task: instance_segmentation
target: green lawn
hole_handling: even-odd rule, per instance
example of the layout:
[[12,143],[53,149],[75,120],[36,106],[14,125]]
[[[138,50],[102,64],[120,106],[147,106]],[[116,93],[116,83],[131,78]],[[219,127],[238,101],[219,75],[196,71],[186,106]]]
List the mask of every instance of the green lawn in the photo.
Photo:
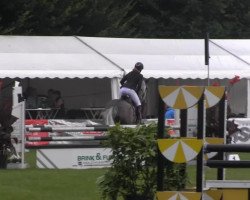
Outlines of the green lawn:
[[4,170],[0,170],[0,200],[25,200],[29,199],[34,200],[99,200],[100,198],[99,192],[96,183],[96,179],[104,173],[105,169],[74,170],[69,169],[65,170],[45,169],[35,169],[35,156],[34,151],[29,152],[31,153],[27,153],[27,161],[31,167],[21,170],[14,169]]
[[[227,168],[226,170],[225,168],[225,178],[228,180],[250,180],[250,169],[235,169],[231,169]],[[191,187],[197,186],[196,185],[196,166],[188,166],[188,174],[189,180],[190,182],[188,186]],[[217,170],[218,169],[205,167],[205,174],[206,180],[216,180],[217,178]],[[250,160],[250,154],[248,153],[240,153],[240,159],[243,160]]]
[[[100,197],[96,181],[98,177],[104,174],[105,169],[74,170],[66,169],[68,170],[42,169],[37,169],[35,166],[35,154],[33,149],[30,153],[27,153],[26,160],[30,166],[29,168],[21,170],[14,169],[4,170],[0,170],[0,200],[25,200],[29,199],[34,200],[99,200]],[[250,169],[226,169],[226,175],[227,179],[244,180],[250,180]],[[192,188],[196,186],[195,180],[196,170],[196,166],[187,166],[190,183],[188,187]],[[211,180],[216,178],[216,169],[206,168],[206,178]],[[250,159],[250,154],[240,154],[241,160],[246,160]]]

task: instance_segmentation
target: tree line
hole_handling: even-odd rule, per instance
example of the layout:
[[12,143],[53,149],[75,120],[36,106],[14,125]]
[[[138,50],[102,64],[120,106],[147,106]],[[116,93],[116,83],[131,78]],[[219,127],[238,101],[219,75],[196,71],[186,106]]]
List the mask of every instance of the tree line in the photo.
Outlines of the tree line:
[[250,37],[250,1],[244,0],[146,0],[49,0],[0,0],[0,35],[59,35],[57,36],[65,35],[93,36],[102,37],[124,37],[157,38],[204,38],[204,33],[209,32],[212,38],[231,38],[233,39]]

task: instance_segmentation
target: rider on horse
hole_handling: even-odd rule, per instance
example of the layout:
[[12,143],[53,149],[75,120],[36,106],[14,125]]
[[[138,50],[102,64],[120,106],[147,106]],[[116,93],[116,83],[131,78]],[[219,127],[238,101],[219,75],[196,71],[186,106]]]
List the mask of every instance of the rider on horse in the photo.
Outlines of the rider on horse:
[[120,94],[121,96],[126,95],[128,95],[132,100],[136,107],[136,110],[137,122],[140,123],[142,118],[142,109],[141,102],[138,96],[138,93],[141,87],[141,86],[143,79],[143,75],[141,74],[142,68],[143,70],[143,65],[141,62],[137,62],[135,65],[134,69],[126,75],[124,76],[120,82],[121,83]]

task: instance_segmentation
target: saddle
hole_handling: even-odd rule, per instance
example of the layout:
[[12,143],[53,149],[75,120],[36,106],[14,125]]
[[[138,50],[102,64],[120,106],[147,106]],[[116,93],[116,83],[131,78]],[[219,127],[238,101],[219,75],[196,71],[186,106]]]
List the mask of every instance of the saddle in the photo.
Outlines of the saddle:
[[122,95],[120,99],[125,101],[132,105],[135,109],[136,107],[134,103],[129,95],[125,94],[126,95]]

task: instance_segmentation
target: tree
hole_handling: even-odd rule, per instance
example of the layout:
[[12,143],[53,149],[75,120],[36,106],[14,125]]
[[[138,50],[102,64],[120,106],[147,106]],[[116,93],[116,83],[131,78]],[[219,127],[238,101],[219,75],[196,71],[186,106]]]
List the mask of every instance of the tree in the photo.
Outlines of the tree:
[[0,28],[1,34],[26,35],[72,35],[91,36],[114,37],[130,37],[153,38],[203,38],[205,32],[210,32],[213,38],[249,38],[250,34],[250,1],[245,1],[223,0],[218,1],[214,0],[209,1],[201,0],[125,0],[121,1],[109,0],[74,0],[70,1],[62,0],[15,0],[11,1],[3,0],[0,3]]

